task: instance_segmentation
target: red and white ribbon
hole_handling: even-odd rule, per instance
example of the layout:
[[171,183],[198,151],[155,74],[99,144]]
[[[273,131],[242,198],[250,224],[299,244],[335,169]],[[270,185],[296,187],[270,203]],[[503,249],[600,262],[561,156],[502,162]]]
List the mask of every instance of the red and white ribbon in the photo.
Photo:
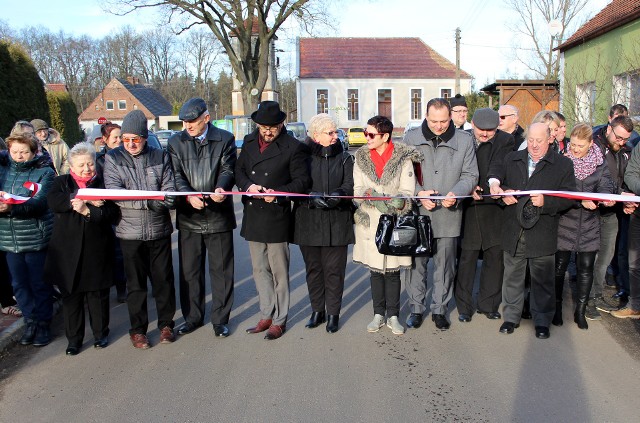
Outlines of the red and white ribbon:
[[16,205],[17,204],[21,204],[27,201],[31,198],[36,195],[37,192],[41,189],[42,185],[35,182],[28,181],[23,184],[23,186],[31,191],[30,197],[20,196],[16,195],[5,192],[3,196],[0,197],[0,202],[8,204]]

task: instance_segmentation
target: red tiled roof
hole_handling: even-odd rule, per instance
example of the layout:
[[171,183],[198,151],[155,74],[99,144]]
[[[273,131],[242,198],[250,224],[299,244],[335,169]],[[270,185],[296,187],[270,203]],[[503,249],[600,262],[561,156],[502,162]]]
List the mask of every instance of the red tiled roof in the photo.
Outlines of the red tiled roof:
[[68,91],[65,83],[50,83],[46,85],[46,89],[50,91],[62,92],[66,92]]
[[[299,43],[300,59],[300,78],[401,78],[444,79],[455,78],[455,65],[433,50],[419,38],[300,38]],[[461,71],[461,78],[467,79],[472,77],[467,72]]]
[[582,26],[570,37],[563,43],[557,47],[557,50],[564,51],[597,37],[626,24],[640,18],[640,0],[613,0],[590,20]]

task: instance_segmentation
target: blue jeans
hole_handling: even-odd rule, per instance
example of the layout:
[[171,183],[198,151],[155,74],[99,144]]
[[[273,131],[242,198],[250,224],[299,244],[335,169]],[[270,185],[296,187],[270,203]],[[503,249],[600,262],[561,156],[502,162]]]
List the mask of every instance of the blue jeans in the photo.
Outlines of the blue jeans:
[[46,255],[46,250],[41,251],[17,253],[7,252],[6,255],[7,262],[12,278],[12,284],[14,295],[19,306],[23,313],[25,320],[45,321],[48,322],[52,319],[53,309],[52,286],[43,280],[43,271]]

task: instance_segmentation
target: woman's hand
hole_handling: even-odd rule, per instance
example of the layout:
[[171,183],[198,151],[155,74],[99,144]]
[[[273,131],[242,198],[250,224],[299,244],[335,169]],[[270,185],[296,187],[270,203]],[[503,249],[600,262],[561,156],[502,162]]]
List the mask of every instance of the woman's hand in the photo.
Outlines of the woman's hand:
[[71,205],[74,211],[84,216],[85,216],[89,213],[89,209],[87,206],[85,201],[80,199],[75,198],[71,200]]
[[104,204],[104,200],[91,200],[86,203],[93,205],[95,207],[102,207]]
[[598,207],[597,206],[593,201],[589,200],[582,200],[581,203],[584,208],[590,210],[594,210]]

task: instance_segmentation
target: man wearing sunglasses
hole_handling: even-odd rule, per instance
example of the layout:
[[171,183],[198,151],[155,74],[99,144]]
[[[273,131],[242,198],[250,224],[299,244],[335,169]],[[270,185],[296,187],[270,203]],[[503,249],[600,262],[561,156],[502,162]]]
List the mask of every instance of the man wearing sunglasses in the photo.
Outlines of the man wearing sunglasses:
[[[404,142],[417,148],[424,156],[421,166],[423,181],[417,181],[416,192],[418,196],[440,195],[448,197],[463,196],[471,194],[478,181],[478,169],[474,147],[471,136],[468,132],[455,129],[452,120],[451,106],[446,99],[436,98],[428,102],[426,115],[421,127],[410,130],[405,134]],[[453,295],[453,283],[456,271],[457,239],[460,234],[462,218],[462,209],[457,198],[447,198],[438,203],[425,198],[420,200],[421,205],[420,212],[430,217],[434,235],[435,253],[433,257],[434,269],[431,311],[433,321],[437,329],[447,330],[450,324],[446,317],[447,307]],[[413,265],[405,284],[409,299],[411,312],[406,325],[411,328],[420,328],[426,308],[426,286],[428,257],[415,257]]]
[[[160,331],[160,343],[167,344],[175,340],[173,319],[176,308],[176,304],[171,245],[171,236],[173,229],[169,210],[174,208],[175,197],[166,196],[164,200],[147,200],[117,201],[122,216],[116,228],[116,235],[120,240],[127,280],[127,304],[131,326],[129,332],[131,341],[134,347],[140,349],[147,349],[151,346],[146,334],[148,327],[147,294],[147,280],[150,278],[158,316],[158,327]],[[134,110],[126,115],[122,124],[122,145],[109,151],[105,157],[104,180],[106,189],[175,191],[175,184],[169,156],[163,149],[154,148],[147,145],[147,118],[141,110]]]
[[499,116],[499,124],[498,129],[512,135],[514,138],[514,151],[517,151],[520,146],[524,141],[524,129],[518,125],[518,121],[519,117],[518,112],[518,108],[512,105],[501,105],[498,112]]

